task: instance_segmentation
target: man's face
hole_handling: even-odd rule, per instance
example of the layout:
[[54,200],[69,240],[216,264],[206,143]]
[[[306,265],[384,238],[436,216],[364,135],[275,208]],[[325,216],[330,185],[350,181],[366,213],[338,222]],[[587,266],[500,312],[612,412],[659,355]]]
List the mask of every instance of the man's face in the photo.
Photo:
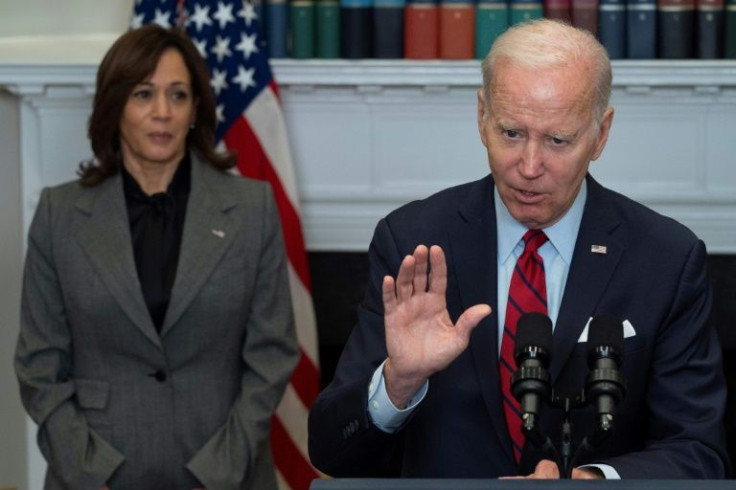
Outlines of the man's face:
[[600,125],[596,125],[592,114],[593,84],[591,75],[583,68],[563,67],[533,70],[515,67],[502,58],[497,62],[489,102],[486,107],[482,90],[478,94],[478,122],[481,139],[487,150],[490,168],[502,200],[513,218],[530,228],[537,229],[546,228],[559,220],[572,205],[588,169],[589,163],[599,157],[605,145],[613,117],[613,109],[607,109]]

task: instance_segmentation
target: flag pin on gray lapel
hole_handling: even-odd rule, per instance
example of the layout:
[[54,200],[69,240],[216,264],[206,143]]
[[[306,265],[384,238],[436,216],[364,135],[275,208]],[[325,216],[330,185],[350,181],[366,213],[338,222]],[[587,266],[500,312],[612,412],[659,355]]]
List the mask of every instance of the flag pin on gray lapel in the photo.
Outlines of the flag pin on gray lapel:
[[225,233],[223,230],[215,229],[211,229],[212,233],[219,238],[221,238],[221,239],[225,237]]
[[601,245],[591,245],[591,251],[592,253],[604,255],[607,254],[607,246]]

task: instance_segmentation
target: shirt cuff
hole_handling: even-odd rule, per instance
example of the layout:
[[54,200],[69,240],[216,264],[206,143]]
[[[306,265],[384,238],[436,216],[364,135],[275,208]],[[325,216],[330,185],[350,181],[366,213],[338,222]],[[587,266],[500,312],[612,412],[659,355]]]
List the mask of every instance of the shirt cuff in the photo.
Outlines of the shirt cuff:
[[390,399],[387,393],[383,373],[384,361],[375,371],[372,377],[369,385],[368,398],[368,413],[374,425],[385,433],[395,433],[404,423],[418,405],[424,398],[428,390],[428,381],[426,381],[409,402],[406,408],[402,409],[396,408]]
[[606,479],[611,480],[620,480],[621,478],[617,471],[611,466],[606,464],[589,464],[587,465],[580,466],[580,468],[592,467],[596,468],[601,471]]

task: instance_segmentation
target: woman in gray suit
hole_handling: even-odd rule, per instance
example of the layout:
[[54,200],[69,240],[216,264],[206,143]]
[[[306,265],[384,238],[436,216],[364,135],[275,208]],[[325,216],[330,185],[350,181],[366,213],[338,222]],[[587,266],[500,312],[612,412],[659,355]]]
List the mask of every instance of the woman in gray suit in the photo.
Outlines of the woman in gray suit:
[[38,443],[48,463],[46,489],[96,489],[276,489],[276,482],[268,443],[270,420],[298,358],[285,257],[277,212],[269,185],[231,175],[226,170],[234,165],[233,156],[214,152],[215,111],[207,67],[188,37],[178,31],[149,26],[125,34],[110,48],[99,69],[89,133],[95,161],[80,168],[80,180],[44,190],[30,230],[24,276],[21,329],[14,363],[26,409],[38,426]]

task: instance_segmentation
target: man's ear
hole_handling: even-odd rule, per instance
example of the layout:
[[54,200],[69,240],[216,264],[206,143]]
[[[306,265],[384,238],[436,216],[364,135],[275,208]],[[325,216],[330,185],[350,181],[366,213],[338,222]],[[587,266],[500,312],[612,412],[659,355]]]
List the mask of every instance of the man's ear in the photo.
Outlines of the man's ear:
[[483,89],[482,88],[477,91],[477,97],[478,101],[477,106],[477,121],[479,133],[483,145],[487,147],[486,127],[488,116],[486,108],[485,98]]
[[606,145],[612,124],[614,113],[614,109],[609,106],[606,110],[602,119],[597,137],[596,147],[592,159],[594,161],[598,159]]

